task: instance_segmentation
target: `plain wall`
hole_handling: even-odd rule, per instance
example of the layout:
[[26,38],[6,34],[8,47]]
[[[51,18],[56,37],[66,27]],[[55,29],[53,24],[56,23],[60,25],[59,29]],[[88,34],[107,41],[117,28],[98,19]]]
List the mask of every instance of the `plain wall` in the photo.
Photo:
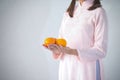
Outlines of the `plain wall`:
[[[64,12],[68,6],[71,0],[0,0],[0,80],[58,80],[58,73],[59,61],[54,60],[51,55],[51,52],[43,48],[42,45],[44,38],[49,37],[49,36],[56,37],[58,36],[58,32]],[[108,16],[109,26],[109,37],[108,52],[106,58],[103,60],[105,69],[105,80],[120,80],[120,61],[119,63],[120,55],[120,38],[119,34],[120,26],[120,7],[119,5],[120,1],[118,0],[102,0],[103,7],[104,7],[106,11]]]

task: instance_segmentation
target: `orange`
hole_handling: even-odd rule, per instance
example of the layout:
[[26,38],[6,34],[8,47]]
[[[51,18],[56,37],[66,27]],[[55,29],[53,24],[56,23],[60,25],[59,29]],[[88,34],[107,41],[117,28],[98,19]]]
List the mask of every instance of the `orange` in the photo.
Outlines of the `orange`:
[[60,46],[60,45],[64,47],[66,47],[67,42],[66,41],[66,40],[62,38],[58,38],[57,40],[56,38],[56,44]]
[[44,40],[44,45],[47,46],[50,44],[55,44],[56,40],[55,38],[49,37]]

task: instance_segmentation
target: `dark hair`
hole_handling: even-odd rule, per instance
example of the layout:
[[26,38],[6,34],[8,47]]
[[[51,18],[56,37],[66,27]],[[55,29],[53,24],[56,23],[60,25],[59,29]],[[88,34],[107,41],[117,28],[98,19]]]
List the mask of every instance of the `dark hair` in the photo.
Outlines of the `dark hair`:
[[[72,0],[70,5],[67,10],[68,13],[70,17],[73,17],[74,11],[76,0]],[[90,6],[88,10],[93,10],[99,7],[102,7],[100,0],[94,0],[93,5],[91,7]]]
[[73,17],[74,10],[75,6],[76,0],[72,0],[70,5],[67,10],[67,12],[68,12],[70,17]]

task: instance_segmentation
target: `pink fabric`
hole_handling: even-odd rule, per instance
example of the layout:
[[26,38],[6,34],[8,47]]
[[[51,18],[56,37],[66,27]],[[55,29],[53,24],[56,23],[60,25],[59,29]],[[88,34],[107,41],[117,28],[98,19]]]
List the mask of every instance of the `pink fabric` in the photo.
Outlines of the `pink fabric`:
[[62,23],[60,28],[59,37],[65,38],[67,41],[67,46],[74,49],[78,49],[76,50],[78,51],[80,60],[75,56],[74,55],[62,54],[62,57],[60,58],[59,71],[59,80],[96,80],[96,60],[99,60],[100,62],[100,66],[101,80],[103,80],[103,70],[102,59],[106,56],[107,50],[107,25],[106,14],[103,8],[98,8],[92,11],[88,11],[87,9],[92,5],[92,0],[85,0],[81,6],[79,3],[80,2],[77,2],[76,7],[74,14],[74,17],[72,18],[69,17],[68,13],[65,13],[63,17]]

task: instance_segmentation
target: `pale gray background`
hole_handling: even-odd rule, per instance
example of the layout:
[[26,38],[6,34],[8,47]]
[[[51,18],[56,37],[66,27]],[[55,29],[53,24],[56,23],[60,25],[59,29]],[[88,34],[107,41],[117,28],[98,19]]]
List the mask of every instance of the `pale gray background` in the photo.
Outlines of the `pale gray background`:
[[[58,80],[58,67],[59,61],[55,61],[51,56],[51,53],[42,47],[43,39],[50,36],[57,37],[58,33],[58,30],[60,26],[62,17],[65,10],[69,4],[71,0],[0,0],[0,80]],[[120,5],[119,7],[120,0],[102,0],[102,3],[107,12],[109,23],[109,36],[108,53],[105,59],[104,58],[105,76],[105,80],[120,80],[120,61],[119,63],[120,57],[120,36],[119,32],[120,28]]]

